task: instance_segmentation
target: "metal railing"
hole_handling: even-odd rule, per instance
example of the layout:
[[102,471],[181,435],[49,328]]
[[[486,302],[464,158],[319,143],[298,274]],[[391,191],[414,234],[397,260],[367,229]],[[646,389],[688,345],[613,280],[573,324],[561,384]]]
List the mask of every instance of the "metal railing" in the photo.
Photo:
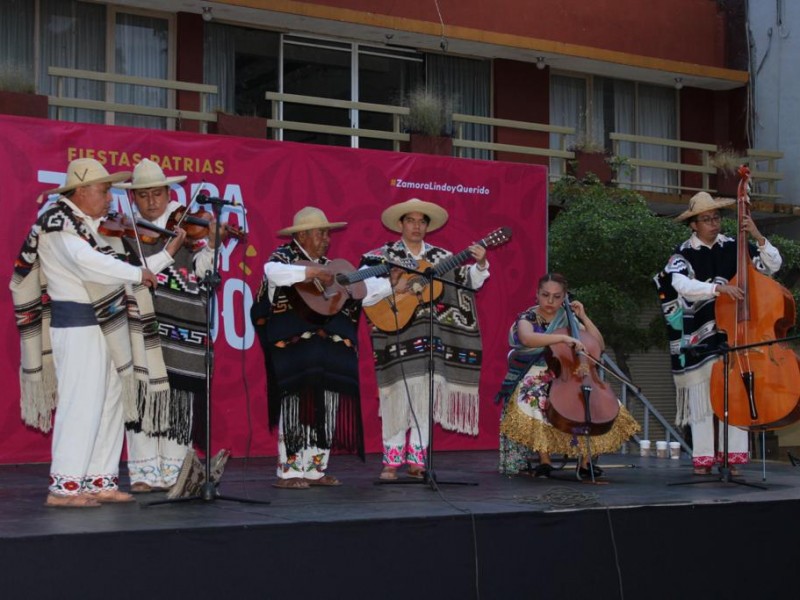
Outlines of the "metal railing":
[[[111,101],[69,97],[65,95],[65,80],[70,79],[80,79],[98,81],[111,85],[120,84],[169,89],[168,105],[175,106],[174,94],[178,91],[197,92],[201,97],[200,107],[205,107],[207,103],[206,96],[218,94],[218,86],[170,80],[138,77],[109,73],[57,67],[48,67],[48,75],[56,78],[56,94],[48,97],[49,106],[60,108],[70,108],[96,110],[108,113],[122,113],[171,119],[170,128],[174,130],[174,121],[187,120],[201,121],[204,127],[208,123],[217,121],[217,112],[193,111],[164,107],[157,107],[134,104],[125,104]],[[107,88],[105,96],[113,98],[113,87]]]
[[[276,139],[282,139],[282,130],[310,132],[324,134],[349,136],[356,138],[361,137],[389,141],[393,142],[393,150],[399,151],[401,142],[408,142],[410,138],[409,134],[401,131],[401,118],[409,114],[408,107],[350,101],[283,93],[267,92],[266,97],[272,104],[272,115],[268,122],[268,126]],[[283,108],[285,103],[290,103],[308,105],[319,107],[336,108],[350,111],[350,124],[358,123],[357,111],[371,112],[392,115],[392,130],[366,129],[353,126],[341,126],[295,121],[288,121],[283,119]]]
[[[563,160],[564,164],[575,157],[574,152],[567,150],[566,145],[568,136],[574,136],[576,132],[575,128],[530,122],[469,115],[454,113],[451,118],[455,126],[455,135],[453,141],[453,146],[458,157],[463,156],[462,149],[468,148],[496,152],[506,152],[539,156]],[[541,132],[556,136],[558,140],[555,148],[547,147],[489,142],[465,139],[466,124],[490,126],[490,138],[494,140],[496,129],[508,129],[522,131]]]

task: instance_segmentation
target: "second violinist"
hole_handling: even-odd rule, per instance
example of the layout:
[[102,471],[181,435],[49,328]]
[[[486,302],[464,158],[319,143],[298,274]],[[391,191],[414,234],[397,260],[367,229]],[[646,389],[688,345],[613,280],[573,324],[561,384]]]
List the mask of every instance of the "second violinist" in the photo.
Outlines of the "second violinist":
[[[131,246],[137,250],[141,249],[149,268],[157,274],[158,280],[154,301],[164,359],[170,384],[170,397],[163,399],[169,406],[168,410],[144,410],[139,414],[152,415],[157,422],[127,423],[128,463],[132,493],[142,493],[167,490],[175,484],[185,457],[193,440],[203,440],[203,429],[194,424],[193,415],[203,415],[206,398],[205,366],[206,314],[207,293],[200,283],[206,272],[212,270],[216,242],[213,215],[208,228],[209,238],[196,240],[192,245],[181,245],[170,258],[161,251],[163,243],[141,244],[131,239]],[[166,177],[158,164],[144,157],[134,168],[132,182],[115,186],[131,191],[138,216],[164,230],[174,212],[185,209],[179,202],[170,199],[170,185],[185,181],[186,176]],[[181,240],[186,233],[179,229]],[[139,233],[148,234],[146,228]]]
[[[567,433],[553,426],[547,418],[551,384],[556,376],[548,362],[548,348],[561,344],[569,345],[577,352],[585,352],[584,343],[579,339],[563,333],[567,320],[563,303],[568,290],[566,278],[557,273],[548,273],[538,281],[537,303],[520,314],[512,325],[509,334],[508,372],[496,400],[504,402],[500,432],[500,472],[508,476],[526,472],[531,456],[536,451],[539,455],[540,463],[533,472],[533,476],[549,476],[554,469],[551,463],[551,453],[579,459],[577,475],[581,479],[602,475],[602,470],[596,465],[590,465],[585,436]],[[591,454],[615,452],[632,435],[639,430],[638,423],[624,407],[620,406],[619,413],[609,431],[591,438]],[[602,348],[603,344],[602,334],[591,320],[580,302],[572,301],[571,306],[580,323],[578,327],[596,339]]]

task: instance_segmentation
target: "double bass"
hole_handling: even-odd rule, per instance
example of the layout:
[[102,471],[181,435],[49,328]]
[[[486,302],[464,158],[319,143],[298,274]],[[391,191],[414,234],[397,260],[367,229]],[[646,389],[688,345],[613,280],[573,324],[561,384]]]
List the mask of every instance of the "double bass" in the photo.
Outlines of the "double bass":
[[711,377],[711,403],[714,412],[722,421],[725,417],[725,381],[727,375],[728,387],[728,424],[741,428],[759,430],[777,429],[791,424],[800,418],[800,358],[785,344],[780,342],[795,323],[795,303],[791,293],[776,281],[758,271],[750,258],[746,232],[743,227],[743,219],[750,214],[749,186],[750,170],[745,164],[739,168],[740,179],[737,196],[738,222],[737,249],[737,272],[728,285],[737,286],[743,293],[743,299],[738,300],[723,294],[716,298],[715,317],[718,331],[726,335],[730,353],[726,375],[724,361],[718,361],[714,364]]
[[566,344],[556,344],[551,347],[552,356],[549,367],[557,374],[551,383],[546,417],[555,428],[567,433],[574,434],[600,435],[609,431],[619,413],[619,402],[612,388],[600,378],[593,363],[600,361],[602,350],[599,340],[588,332],[580,329],[577,318],[570,305],[570,298],[567,294],[564,299],[564,308],[567,317],[568,328],[555,329],[554,334],[565,334],[581,341],[589,358]]

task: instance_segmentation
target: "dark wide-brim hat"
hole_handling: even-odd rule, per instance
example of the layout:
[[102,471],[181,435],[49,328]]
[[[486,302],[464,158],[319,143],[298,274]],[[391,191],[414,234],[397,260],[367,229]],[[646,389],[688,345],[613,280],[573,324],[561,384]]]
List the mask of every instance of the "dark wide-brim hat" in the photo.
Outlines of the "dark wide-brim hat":
[[402,231],[399,223],[403,215],[416,212],[426,215],[430,221],[427,228],[428,233],[442,227],[447,221],[449,216],[447,211],[436,204],[414,198],[404,202],[393,205],[383,211],[381,216],[381,220],[385,227],[393,231],[398,232]]

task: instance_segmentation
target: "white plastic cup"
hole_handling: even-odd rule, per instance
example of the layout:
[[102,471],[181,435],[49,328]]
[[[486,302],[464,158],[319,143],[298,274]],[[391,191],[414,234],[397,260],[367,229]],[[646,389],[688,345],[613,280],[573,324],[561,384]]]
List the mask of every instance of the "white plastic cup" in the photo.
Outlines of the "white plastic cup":
[[650,440],[640,440],[639,444],[640,446],[640,456],[645,457],[649,457],[651,450],[651,444]]
[[680,442],[674,441],[669,442],[669,450],[670,458],[676,460],[680,458],[681,448]]
[[666,441],[656,441],[656,456],[659,458],[667,458],[669,455],[668,445]]

